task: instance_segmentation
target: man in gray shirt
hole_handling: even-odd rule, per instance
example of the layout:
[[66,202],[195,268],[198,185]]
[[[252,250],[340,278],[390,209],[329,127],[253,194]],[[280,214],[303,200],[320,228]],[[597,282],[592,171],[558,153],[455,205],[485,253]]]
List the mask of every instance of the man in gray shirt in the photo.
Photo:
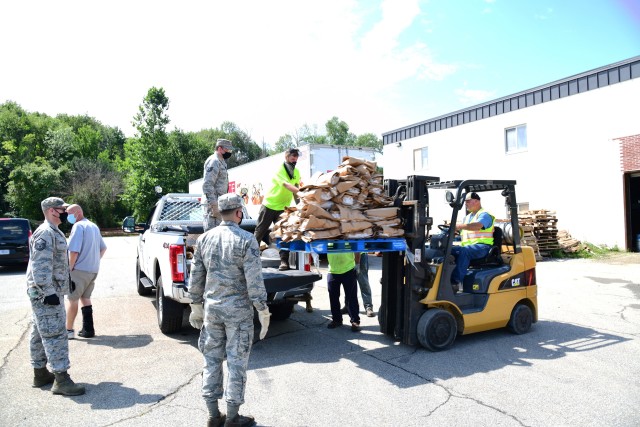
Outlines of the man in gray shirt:
[[67,209],[69,223],[73,224],[68,244],[70,273],[72,282],[72,288],[67,300],[66,328],[69,339],[75,339],[74,323],[78,310],[78,299],[82,305],[83,327],[78,333],[79,337],[90,338],[95,335],[91,297],[100,265],[100,260],[107,248],[97,225],[85,218],[82,208],[76,204],[72,204]]

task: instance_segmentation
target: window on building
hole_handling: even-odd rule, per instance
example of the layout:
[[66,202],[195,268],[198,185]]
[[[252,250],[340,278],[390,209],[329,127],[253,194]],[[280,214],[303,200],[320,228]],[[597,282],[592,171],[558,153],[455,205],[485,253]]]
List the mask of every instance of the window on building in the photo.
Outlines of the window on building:
[[428,147],[424,147],[419,149],[414,150],[414,171],[425,169],[428,167]]
[[521,125],[505,129],[505,144],[506,152],[509,153],[519,152],[527,150],[527,144],[526,125]]

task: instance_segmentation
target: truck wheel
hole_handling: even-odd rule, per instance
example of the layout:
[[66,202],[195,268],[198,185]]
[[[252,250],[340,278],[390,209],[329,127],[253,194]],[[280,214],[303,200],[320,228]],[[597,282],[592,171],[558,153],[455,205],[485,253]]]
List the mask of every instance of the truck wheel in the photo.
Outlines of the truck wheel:
[[183,305],[171,299],[164,296],[162,281],[162,277],[158,277],[156,288],[156,303],[158,324],[162,333],[169,334],[177,332],[182,328],[183,313],[184,309]]
[[136,281],[138,294],[141,296],[146,296],[151,294],[153,290],[142,285],[141,278],[143,277],[143,273],[141,271],[140,266],[139,259],[137,259],[136,266]]
[[285,303],[275,304],[269,305],[269,309],[271,313],[271,320],[282,321],[288,319],[292,313],[294,305],[294,302],[283,302]]
[[445,350],[453,344],[457,334],[457,325],[454,316],[445,309],[430,309],[423,313],[418,322],[417,329],[417,337],[422,346],[431,351],[438,351]]
[[515,334],[523,334],[529,331],[531,327],[533,319],[533,315],[531,309],[527,305],[523,304],[516,304],[512,312],[508,325],[509,330]]

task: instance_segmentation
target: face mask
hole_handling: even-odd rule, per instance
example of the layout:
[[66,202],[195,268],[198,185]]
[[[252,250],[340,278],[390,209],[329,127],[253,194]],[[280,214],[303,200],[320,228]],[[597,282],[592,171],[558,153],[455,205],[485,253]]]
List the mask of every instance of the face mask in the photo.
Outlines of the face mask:
[[242,222],[244,217],[244,213],[242,211],[241,213],[241,217],[239,222],[238,223],[239,226]]
[[227,153],[223,153],[223,159],[229,159],[232,155],[232,153],[230,152],[225,152]]
[[295,167],[297,163],[298,162],[288,162],[288,165],[289,163],[292,167],[296,168]]
[[59,214],[59,218],[62,224],[63,223],[66,221],[67,221],[68,214],[65,212]]
[[70,224],[74,224],[76,221],[75,215],[73,214],[68,214],[67,220]]

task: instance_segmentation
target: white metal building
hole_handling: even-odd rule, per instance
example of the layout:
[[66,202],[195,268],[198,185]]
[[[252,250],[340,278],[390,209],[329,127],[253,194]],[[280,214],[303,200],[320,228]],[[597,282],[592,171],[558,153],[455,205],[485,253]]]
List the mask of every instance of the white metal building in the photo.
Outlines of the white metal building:
[[[459,179],[517,179],[517,199],[521,210],[544,209],[555,211],[558,219],[558,229],[567,230],[574,237],[583,241],[636,251],[640,242],[640,104],[640,56],[639,56],[488,102],[388,132],[383,134],[384,178],[402,179],[413,174],[440,177],[443,181]],[[506,217],[504,207],[482,202],[497,218]],[[443,219],[433,215],[435,223]]]

